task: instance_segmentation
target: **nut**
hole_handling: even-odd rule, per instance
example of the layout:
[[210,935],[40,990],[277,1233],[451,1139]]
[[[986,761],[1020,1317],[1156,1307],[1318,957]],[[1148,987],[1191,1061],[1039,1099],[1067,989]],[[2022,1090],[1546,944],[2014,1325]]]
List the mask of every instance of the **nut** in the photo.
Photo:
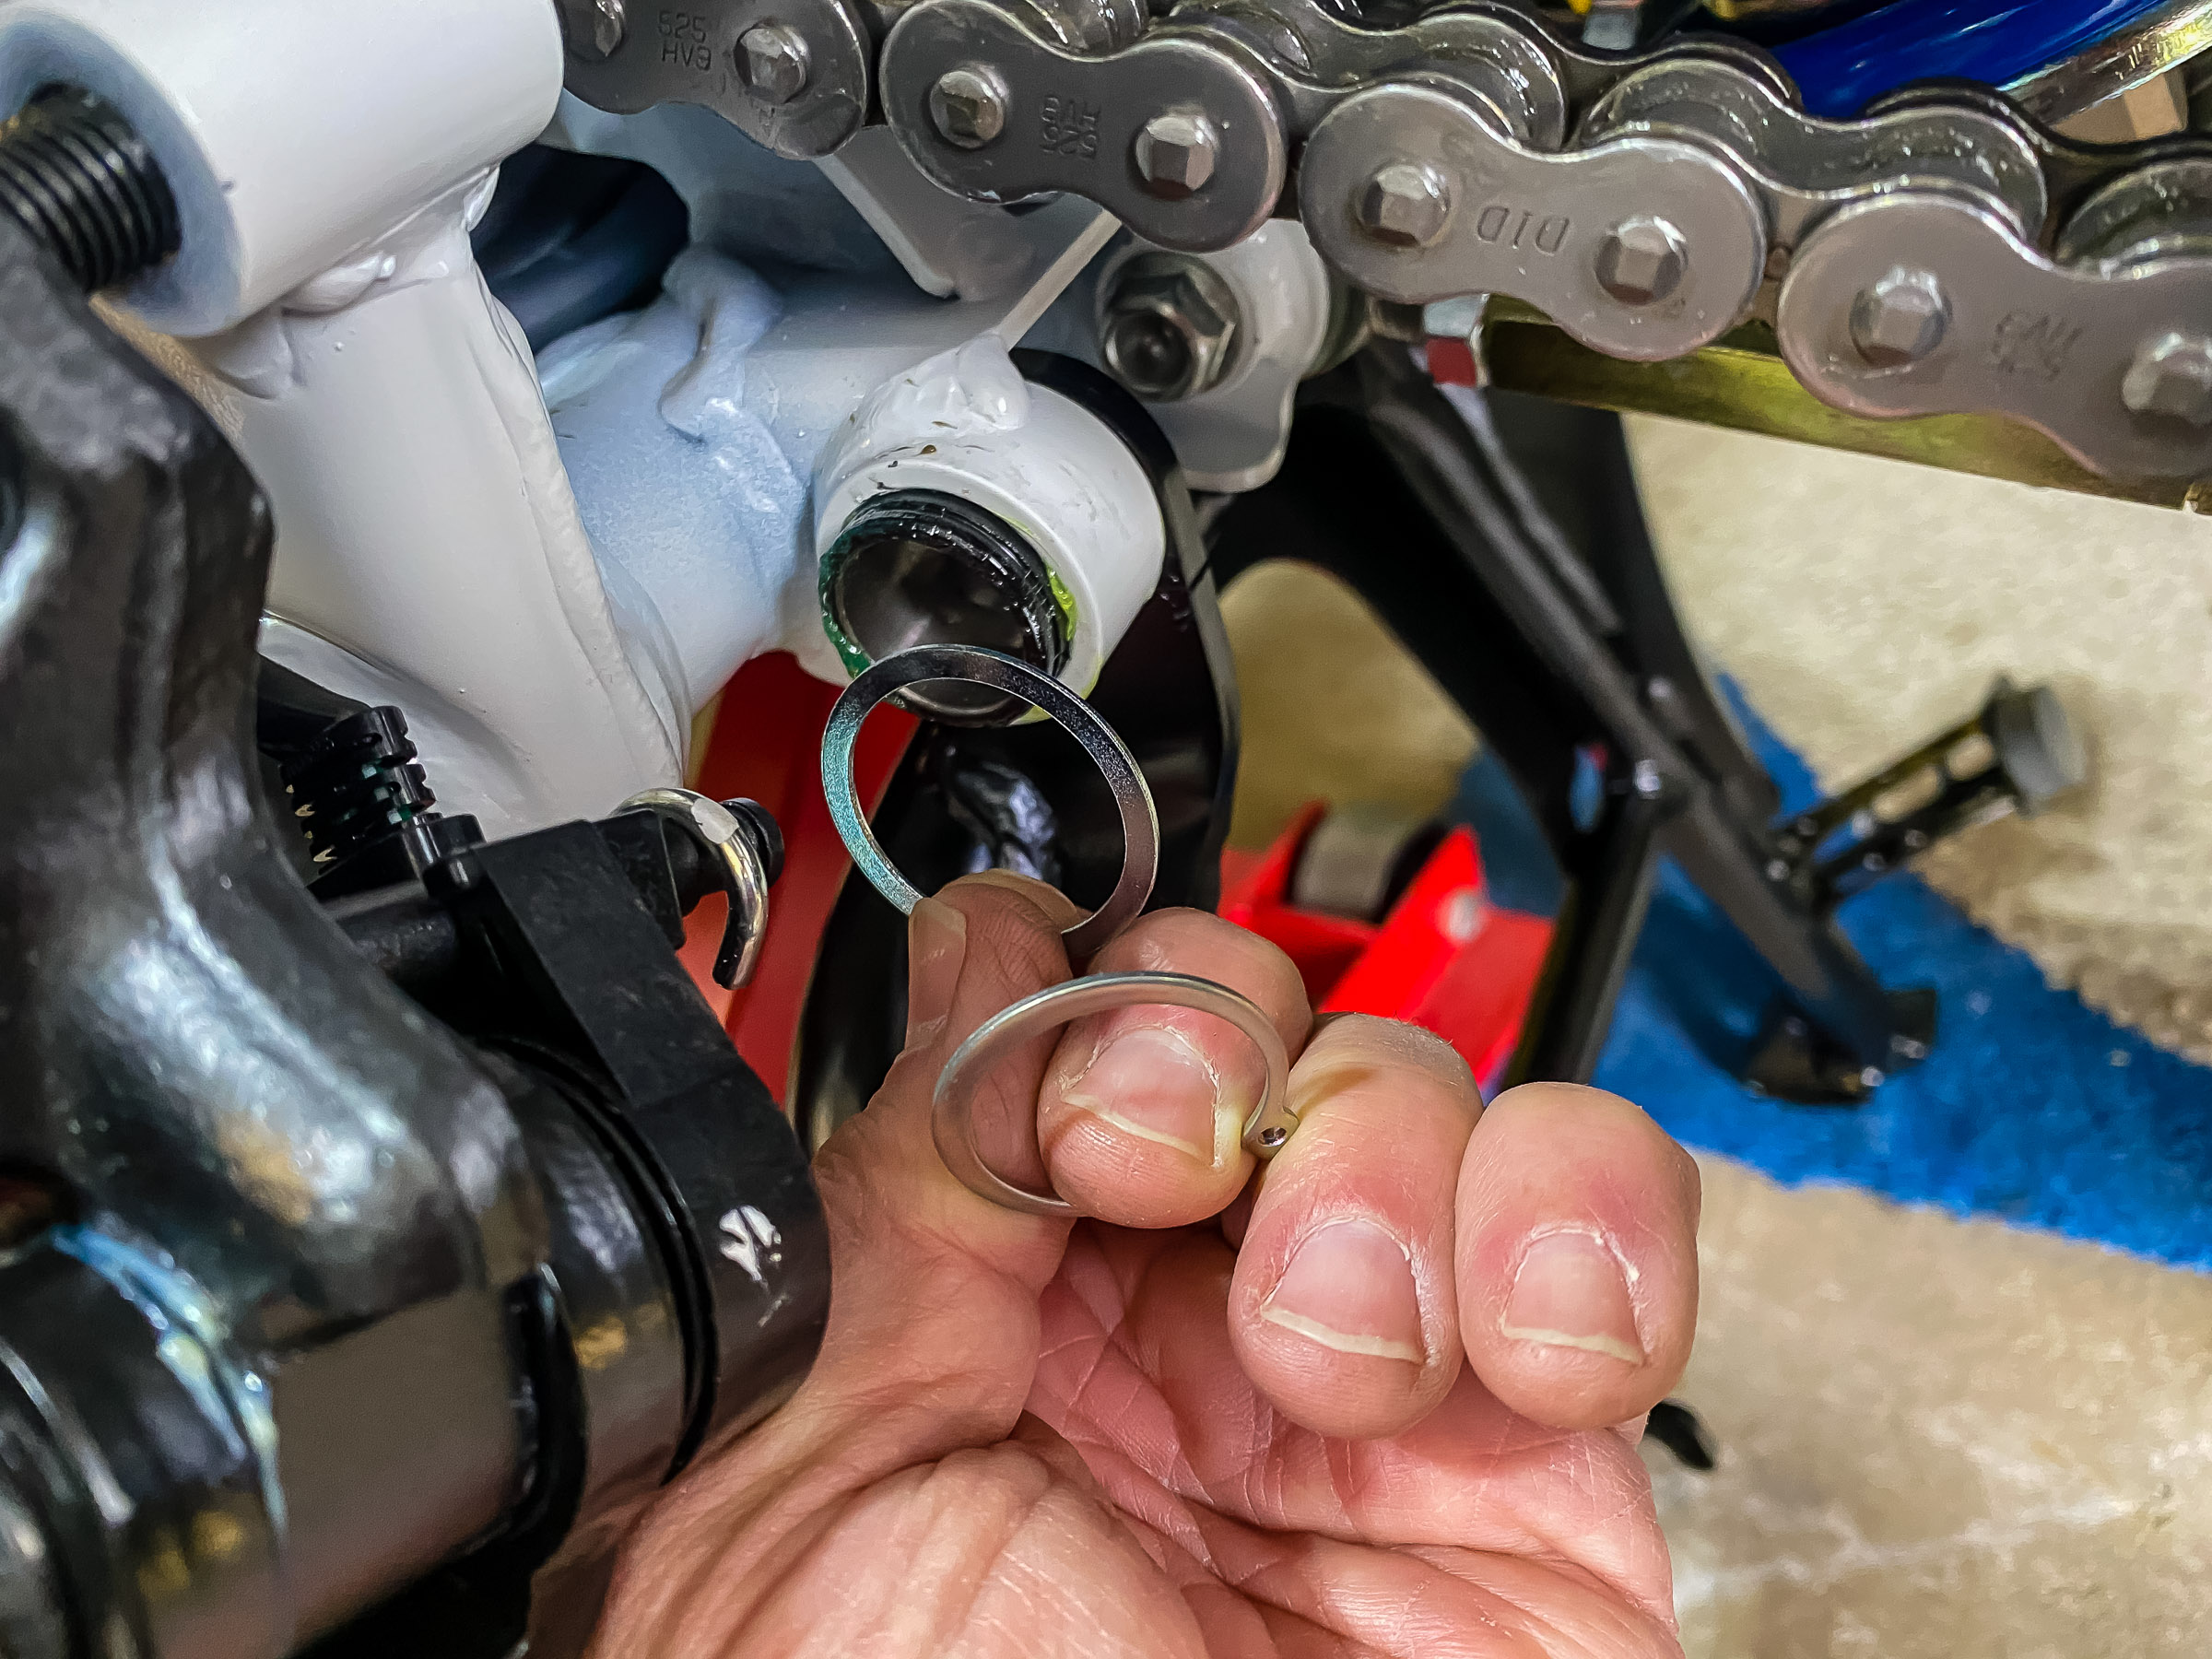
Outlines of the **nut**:
[[747,29],[738,38],[735,56],[738,76],[755,100],[772,105],[783,105],[797,96],[806,87],[809,68],[808,50],[804,37],[785,24],[765,20]]
[[1944,336],[1947,324],[1947,305],[1938,280],[1929,272],[1901,267],[1893,270],[1854,300],[1850,323],[1852,338],[1861,357],[1875,368],[1897,368],[1919,361],[1934,351]]
[[1594,269],[1598,283],[1613,299],[1630,306],[1651,305],[1667,299],[1677,289],[1688,265],[1681,233],[1665,218],[1641,215],[1618,225],[1600,244]]
[[1400,161],[1376,171],[1362,188],[1355,208],[1359,223],[1373,239],[1394,246],[1409,248],[1426,246],[1441,236],[1448,222],[1452,206],[1449,188],[1443,178],[1429,166]]
[[2121,384],[2124,406],[2135,414],[2177,419],[2197,427],[2212,425],[2212,337],[2172,331],[2146,343],[2139,348]]
[[936,131],[947,143],[963,149],[979,149],[995,141],[1006,127],[1007,92],[997,73],[984,65],[965,65],[947,72],[932,87],[928,100],[929,112]]
[[572,54],[589,61],[604,61],[611,57],[625,39],[627,20],[624,0],[559,0],[565,41]]
[[1153,117],[1138,133],[1133,145],[1133,158],[1138,173],[1150,194],[1167,200],[1183,200],[1203,187],[1214,173],[1218,154],[1218,140],[1212,125],[1202,113],[1171,111]]
[[1152,403],[1170,402],[1194,396],[1220,383],[1231,364],[1241,316],[1235,295],[1219,275],[1200,259],[1158,253],[1133,259],[1117,274],[1103,306],[1100,326],[1101,353],[1110,371],[1137,396]]

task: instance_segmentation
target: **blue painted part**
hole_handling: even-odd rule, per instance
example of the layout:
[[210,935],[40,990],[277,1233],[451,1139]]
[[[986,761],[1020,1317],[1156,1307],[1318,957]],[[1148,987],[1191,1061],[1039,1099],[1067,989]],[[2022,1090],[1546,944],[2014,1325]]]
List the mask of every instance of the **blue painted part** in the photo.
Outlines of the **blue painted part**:
[[794,577],[807,489],[765,418],[746,401],[748,354],[784,312],[782,297],[748,267],[697,244],[677,256],[663,277],[663,293],[643,310],[606,317],[553,343],[536,359],[541,386],[582,524],[594,543],[606,592],[627,638],[637,642],[684,711],[694,709],[743,662],[777,643],[782,592]]
[[2064,59],[2135,21],[2164,0],[1900,0],[1777,49],[1777,55],[1803,90],[1808,111],[1836,118],[1853,115],[1876,96],[1911,81],[1938,76],[1963,77],[1999,87]]
[[[1898,876],[1854,900],[1841,913],[1845,931],[1888,985],[1934,984],[1941,997],[1940,1031],[1930,1059],[1882,1086],[1870,1104],[1854,1110],[1798,1107],[1761,1099],[1742,1088],[1716,1057],[1741,1052],[1758,1030],[1775,983],[1748,947],[1675,868],[1665,869],[1595,1081],[1639,1101],[1683,1143],[1747,1162],[1790,1184],[1843,1182],[1964,1216],[1991,1217],[2091,1240],[2181,1266],[2212,1270],[2212,1071],[2177,1058],[2046,983],[2031,960],[1974,924],[1914,876]],[[1486,756],[1464,781],[1457,808],[1477,829],[1496,902],[1544,910],[1557,885],[1541,841],[1501,769]],[[1794,810],[1818,797],[1810,771],[1730,691],[1756,748]]]

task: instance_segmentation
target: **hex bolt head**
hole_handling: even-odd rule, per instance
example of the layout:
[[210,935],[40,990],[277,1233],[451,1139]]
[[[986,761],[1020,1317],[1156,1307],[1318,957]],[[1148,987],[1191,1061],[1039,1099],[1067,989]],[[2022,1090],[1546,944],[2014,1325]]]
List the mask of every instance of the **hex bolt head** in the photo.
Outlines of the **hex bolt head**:
[[1623,304],[1639,307],[1663,302],[1677,289],[1688,268],[1687,252],[1681,233],[1668,220],[1652,216],[1638,216],[1619,223],[1601,242],[1594,261],[1595,278],[1607,294]]
[[809,72],[809,56],[806,40],[796,30],[782,23],[763,20],[744,30],[737,41],[735,53],[736,71],[750,95],[757,100],[772,105],[785,105],[806,88]]
[[1114,276],[1100,311],[1100,349],[1108,370],[1140,398],[1159,404],[1192,397],[1220,383],[1231,364],[1241,314],[1234,292],[1216,270],[1196,257],[1170,253],[1147,253],[1130,261]]
[[2212,337],[2172,331],[2143,343],[2122,381],[2122,397],[2126,407],[2135,414],[2176,419],[2198,427],[2212,425]]
[[1883,369],[1900,368],[1924,359],[1940,344],[1947,326],[1947,302],[1936,276],[1925,271],[1899,266],[1855,298],[1850,319],[1851,337],[1861,358],[1871,366]]
[[1218,157],[1218,138],[1213,125],[1201,112],[1171,111],[1152,117],[1134,138],[1132,160],[1148,193],[1166,200],[1182,200],[1199,191],[1212,178]]
[[963,149],[979,149],[995,141],[1004,130],[1007,111],[1007,90],[996,73],[985,65],[964,65],[947,72],[933,85],[928,97],[929,112],[935,130],[946,142]]
[[627,17],[624,0],[560,0],[559,7],[565,41],[571,54],[588,61],[604,61],[611,57],[623,42],[627,29]]
[[1451,189],[1441,174],[1423,164],[1397,161],[1381,168],[1366,181],[1354,206],[1357,220],[1371,238],[1392,246],[1409,249],[1428,246],[1440,238],[1449,222],[1452,209]]

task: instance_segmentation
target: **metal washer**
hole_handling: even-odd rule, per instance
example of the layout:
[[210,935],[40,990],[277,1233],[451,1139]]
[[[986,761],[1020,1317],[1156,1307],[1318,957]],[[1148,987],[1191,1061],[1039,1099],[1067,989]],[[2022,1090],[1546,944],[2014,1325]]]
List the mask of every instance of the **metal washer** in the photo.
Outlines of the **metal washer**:
[[1030,1214],[1072,1218],[1081,1213],[1055,1194],[1037,1193],[1005,1181],[983,1163],[974,1143],[972,1111],[977,1085],[1004,1053],[1040,1033],[1088,1015],[1131,1006],[1165,1005],[1190,1008],[1221,1018],[1241,1030],[1261,1053],[1267,1072],[1262,1096],[1241,1132],[1244,1148],[1265,1161],[1285,1145],[1297,1120],[1288,1104],[1288,1053],[1274,1024],[1257,1006],[1235,991],[1204,978],[1162,971],[1128,971],[1075,979],[1022,998],[983,1023],[956,1050],[938,1077],[933,1100],[932,1137],[947,1168],[971,1191],[1004,1207]]
[[923,896],[889,861],[869,827],[853,782],[853,748],[862,725],[878,702],[907,686],[931,680],[958,680],[999,690],[1026,700],[1073,735],[1099,767],[1112,792],[1121,820],[1126,852],[1121,874],[1106,902],[1062,934],[1070,959],[1079,965],[1139,912],[1149,896],[1158,870],[1159,835],[1156,809],[1137,763],[1119,736],[1088,703],[1055,679],[1009,655],[980,647],[930,643],[902,651],[875,663],[849,684],[832,709],[823,737],[821,761],[825,796],[834,824],[856,867],[886,900],[908,915]]

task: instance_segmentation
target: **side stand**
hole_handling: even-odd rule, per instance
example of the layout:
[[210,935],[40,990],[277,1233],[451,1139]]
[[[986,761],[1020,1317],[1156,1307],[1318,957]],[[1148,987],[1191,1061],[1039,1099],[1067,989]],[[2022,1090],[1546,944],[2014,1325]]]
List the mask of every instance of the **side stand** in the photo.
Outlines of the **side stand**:
[[[1401,347],[1379,343],[1304,388],[1286,465],[1273,484],[1229,501],[1212,522],[1210,573],[1218,588],[1262,559],[1290,558],[1321,566],[1353,585],[1467,715],[1508,770],[1544,833],[1566,885],[1553,947],[1507,1080],[1587,1080],[1594,1068],[1663,854],[1671,857],[1756,948],[1779,981],[1773,1007],[1747,1079],[1783,1099],[1850,1104],[1928,1052],[1936,1019],[1932,992],[1885,990],[1832,920],[1833,905],[1847,888],[1790,822],[1776,827],[1779,793],[1712,688],[1685,636],[1651,547],[1618,418],[1534,399],[1437,388]],[[1947,827],[2020,792],[2009,772],[1948,800]]]

